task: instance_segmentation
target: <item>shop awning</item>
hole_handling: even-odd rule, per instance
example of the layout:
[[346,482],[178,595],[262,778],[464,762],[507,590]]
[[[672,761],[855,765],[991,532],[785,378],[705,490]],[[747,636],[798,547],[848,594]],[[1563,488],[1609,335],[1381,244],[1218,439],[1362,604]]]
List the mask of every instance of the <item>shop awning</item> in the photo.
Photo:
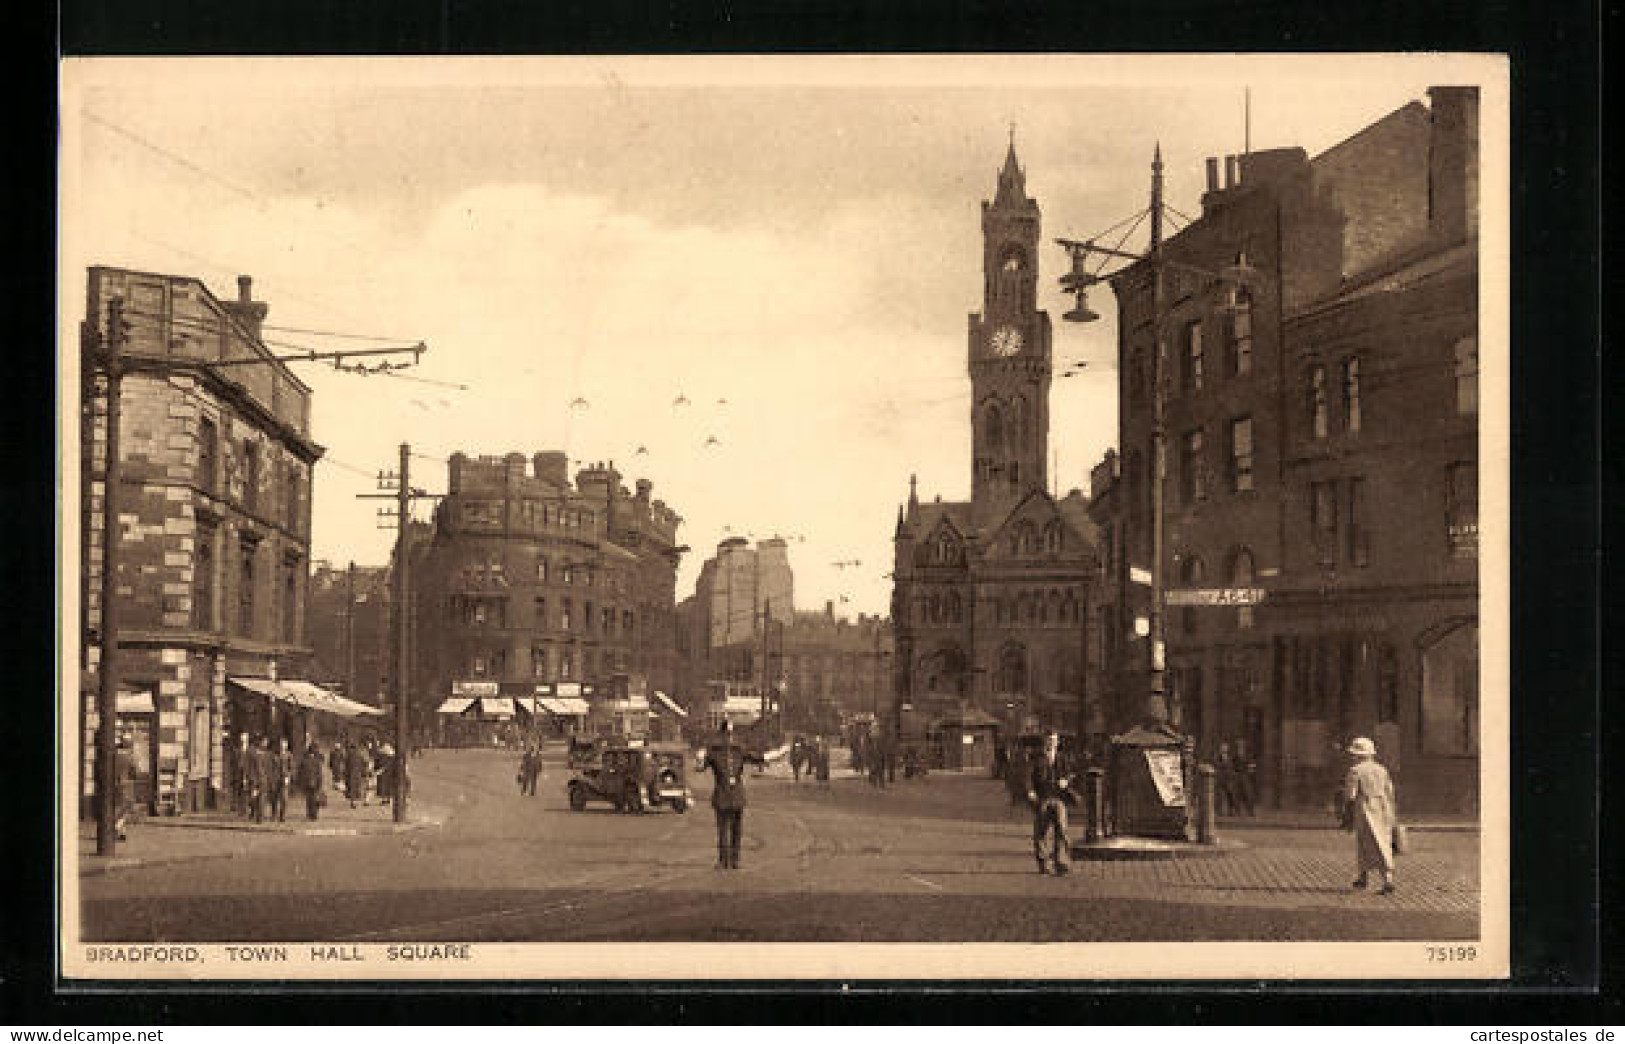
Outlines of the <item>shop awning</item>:
[[229,677],[230,683],[246,691],[272,699],[281,699],[286,701],[293,702],[291,695],[285,692],[277,681],[265,678],[241,677]]
[[497,717],[513,717],[516,713],[513,699],[509,697],[482,697],[479,701],[481,714]]
[[350,699],[310,682],[299,680],[287,680],[276,683],[299,706],[348,718],[366,715],[381,715],[383,710]]
[[537,700],[533,697],[520,696],[512,699],[517,708],[531,715],[537,714]]
[[653,694],[658,705],[676,715],[684,718],[688,717],[688,712],[669,697],[661,691],[657,690]]
[[473,703],[473,699],[453,697],[446,700],[437,708],[438,713],[459,715],[465,713]]
[[589,711],[589,706],[585,700],[575,697],[540,697],[536,701],[542,709],[553,715],[562,717],[585,716]]

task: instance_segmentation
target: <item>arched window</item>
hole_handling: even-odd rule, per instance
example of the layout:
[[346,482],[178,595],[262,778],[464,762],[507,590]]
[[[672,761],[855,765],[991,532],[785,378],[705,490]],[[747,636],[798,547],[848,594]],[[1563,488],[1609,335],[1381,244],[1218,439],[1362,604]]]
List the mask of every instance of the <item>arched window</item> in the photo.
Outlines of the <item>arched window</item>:
[[1048,621],[1059,624],[1066,622],[1067,618],[1062,597],[1059,591],[1051,591],[1048,596]]
[[[1251,551],[1242,546],[1234,552],[1231,563],[1230,578],[1232,587],[1240,589],[1250,588],[1254,586],[1256,575],[1254,560]],[[1237,608],[1237,627],[1243,629],[1251,628],[1254,623],[1254,611],[1252,605],[1242,605]]]
[[946,599],[946,615],[949,623],[959,623],[962,619],[962,603],[958,592],[950,591]]
[[939,535],[935,548],[935,559],[938,564],[954,564],[957,560],[957,550],[956,543],[950,534],[945,532]]
[[1045,527],[1044,542],[1045,549],[1050,552],[1060,552],[1064,546],[1063,528],[1059,520],[1053,520]]
[[1027,655],[1024,647],[1016,643],[1009,643],[1001,650],[994,679],[995,691],[1006,694],[1025,694],[1028,686]]
[[1027,403],[1024,397],[1016,396],[1009,403],[1010,415],[1009,436],[1012,447],[1018,449],[1025,448],[1030,442],[1030,418]]

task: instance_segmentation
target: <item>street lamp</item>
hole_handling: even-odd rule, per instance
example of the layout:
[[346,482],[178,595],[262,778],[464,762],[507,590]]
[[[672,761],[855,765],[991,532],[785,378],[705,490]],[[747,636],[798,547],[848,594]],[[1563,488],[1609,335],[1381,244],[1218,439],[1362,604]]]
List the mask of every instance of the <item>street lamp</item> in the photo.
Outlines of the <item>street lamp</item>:
[[[1165,590],[1164,568],[1166,449],[1166,345],[1162,327],[1172,314],[1165,304],[1164,273],[1170,269],[1188,273],[1227,291],[1220,311],[1233,312],[1238,309],[1237,295],[1257,281],[1257,271],[1247,261],[1244,250],[1237,253],[1233,263],[1215,271],[1166,258],[1163,249],[1162,224],[1164,212],[1162,162],[1159,143],[1153,157],[1150,207],[1141,215],[1150,217],[1150,239],[1148,251],[1139,253],[1099,245],[1095,240],[1056,240],[1069,254],[1071,269],[1058,280],[1064,291],[1075,295],[1076,305],[1062,317],[1071,322],[1088,323],[1101,318],[1087,303],[1088,289],[1142,263],[1150,266],[1152,277],[1153,389],[1152,444],[1152,533],[1150,645],[1150,695],[1163,717],[1169,714],[1166,695]],[[1126,262],[1114,272],[1102,271],[1111,260]],[[1088,262],[1098,257],[1100,265],[1091,273]]]

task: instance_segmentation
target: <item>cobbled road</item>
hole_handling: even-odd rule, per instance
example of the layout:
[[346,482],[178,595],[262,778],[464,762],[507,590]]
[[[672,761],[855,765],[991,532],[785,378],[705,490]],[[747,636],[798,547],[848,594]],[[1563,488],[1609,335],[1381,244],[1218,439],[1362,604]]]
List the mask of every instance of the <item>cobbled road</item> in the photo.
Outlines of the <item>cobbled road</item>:
[[997,781],[941,773],[876,792],[859,779],[839,778],[826,787],[773,774],[750,780],[742,871],[717,871],[707,779],[695,774],[696,807],[623,816],[598,803],[577,814],[566,806],[564,766],[550,761],[535,798],[517,794],[514,755],[491,751],[429,751],[414,767],[415,790],[424,802],[449,812],[443,825],[405,833],[352,837],[234,837],[231,856],[135,866],[81,878],[84,939],[94,942],[411,941],[1023,941],[1450,940],[1477,936],[1478,833],[1413,831],[1413,851],[1399,860],[1398,894],[1352,893],[1352,843],[1332,829],[1232,829],[1224,835],[1247,847],[1221,856],[1170,861],[1076,862],[1068,878],[1039,875],[1031,856],[1029,819],[1008,805]]

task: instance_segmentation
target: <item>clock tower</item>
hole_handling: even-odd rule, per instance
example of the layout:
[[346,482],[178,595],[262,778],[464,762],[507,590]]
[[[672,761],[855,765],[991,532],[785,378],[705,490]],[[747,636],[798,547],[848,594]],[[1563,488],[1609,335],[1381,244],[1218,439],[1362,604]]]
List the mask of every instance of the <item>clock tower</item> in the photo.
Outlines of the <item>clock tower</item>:
[[972,500],[978,511],[1009,507],[1032,490],[1047,488],[1048,401],[1051,381],[1051,329],[1048,314],[1037,310],[1037,251],[1041,229],[1038,203],[1026,195],[1024,173],[1019,165],[1012,140],[992,201],[981,204],[984,245],[984,298],[982,312],[969,315],[969,372],[972,382],[973,469]]

